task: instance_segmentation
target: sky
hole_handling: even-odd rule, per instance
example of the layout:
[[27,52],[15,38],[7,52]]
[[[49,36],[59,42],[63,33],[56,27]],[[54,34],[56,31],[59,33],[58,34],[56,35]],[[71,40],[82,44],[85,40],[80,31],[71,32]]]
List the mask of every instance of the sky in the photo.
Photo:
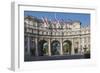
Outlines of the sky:
[[68,21],[69,20],[76,21],[80,21],[81,22],[81,26],[86,26],[90,25],[90,14],[84,13],[70,13],[64,12],[66,13],[62,12],[47,12],[33,11],[24,11],[24,16],[33,16],[34,18],[34,16],[40,19],[43,17],[47,17],[48,19],[53,20],[56,18],[56,19],[61,20]]

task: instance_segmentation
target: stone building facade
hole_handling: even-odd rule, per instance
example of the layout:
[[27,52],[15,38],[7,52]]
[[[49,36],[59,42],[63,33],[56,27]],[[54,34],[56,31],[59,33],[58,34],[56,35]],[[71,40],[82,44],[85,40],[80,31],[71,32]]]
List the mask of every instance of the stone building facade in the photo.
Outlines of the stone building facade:
[[71,55],[81,55],[87,52],[91,53],[90,52],[90,28],[89,26],[85,27],[81,27],[81,22],[79,21],[56,21],[58,20],[52,21],[47,19],[46,17],[42,19],[34,18],[36,17],[27,16],[25,17],[24,18],[24,43],[25,55],[34,56],[32,57],[37,56],[54,56]]

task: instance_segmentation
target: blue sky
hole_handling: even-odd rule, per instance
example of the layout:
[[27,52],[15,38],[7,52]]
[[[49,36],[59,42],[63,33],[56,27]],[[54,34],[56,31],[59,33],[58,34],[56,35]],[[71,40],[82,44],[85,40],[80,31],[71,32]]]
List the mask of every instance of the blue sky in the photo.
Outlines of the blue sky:
[[56,16],[56,19],[61,20],[63,19],[65,21],[69,20],[76,21],[80,21],[81,22],[81,26],[85,26],[90,25],[90,14],[80,13],[69,13],[65,12],[67,13],[61,12],[47,12],[33,11],[24,11],[24,16],[34,16],[40,19],[43,17],[47,17],[49,19],[54,20]]

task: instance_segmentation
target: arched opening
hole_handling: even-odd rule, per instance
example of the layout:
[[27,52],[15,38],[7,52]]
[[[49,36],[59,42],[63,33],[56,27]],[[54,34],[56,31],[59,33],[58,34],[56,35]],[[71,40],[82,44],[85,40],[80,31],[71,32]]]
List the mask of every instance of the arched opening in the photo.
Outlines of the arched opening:
[[39,43],[39,47],[38,45],[39,49],[38,50],[39,56],[47,56],[48,54],[48,42],[44,40],[41,40]]
[[56,40],[52,42],[51,45],[51,54],[54,55],[59,55],[60,53],[60,42]]
[[71,48],[72,44],[71,41],[67,40],[63,42],[63,53],[64,55],[71,54]]

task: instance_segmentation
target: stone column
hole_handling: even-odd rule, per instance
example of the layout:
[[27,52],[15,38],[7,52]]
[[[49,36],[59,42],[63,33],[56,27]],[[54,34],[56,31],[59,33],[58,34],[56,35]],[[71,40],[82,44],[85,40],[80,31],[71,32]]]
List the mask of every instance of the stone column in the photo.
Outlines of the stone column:
[[80,46],[81,42],[80,44],[80,38],[79,36],[78,43],[78,54],[81,54],[81,50]]
[[35,41],[36,45],[35,54],[37,57],[38,55],[38,40],[36,36]]
[[82,54],[84,54],[84,49],[85,45],[84,41],[84,37],[81,37],[82,44],[81,42],[82,48]]
[[48,42],[48,55],[51,56],[51,41],[49,37]]
[[82,38],[80,38],[80,52],[81,56],[83,53],[82,42]]
[[74,49],[74,39],[72,37],[72,43],[71,54],[74,55],[75,54]]
[[61,38],[60,41],[60,54],[63,55],[63,42]]
[[30,36],[28,35],[27,39],[27,43],[28,49],[27,50],[27,54],[30,55]]

